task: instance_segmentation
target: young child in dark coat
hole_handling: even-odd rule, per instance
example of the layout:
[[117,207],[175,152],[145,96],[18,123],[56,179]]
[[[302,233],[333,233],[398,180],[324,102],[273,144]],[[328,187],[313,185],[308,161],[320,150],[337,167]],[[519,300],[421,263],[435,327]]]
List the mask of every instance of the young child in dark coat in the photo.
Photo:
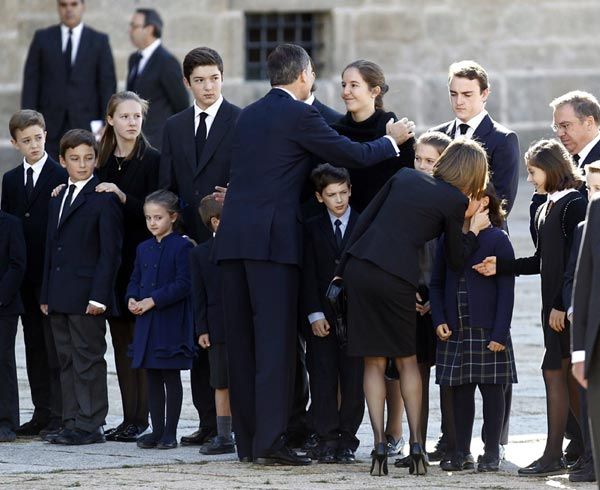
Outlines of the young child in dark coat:
[[171,449],[177,447],[176,432],[181,410],[183,395],[180,371],[191,368],[194,347],[193,336],[193,317],[190,294],[191,284],[189,265],[189,252],[193,247],[191,242],[173,231],[180,216],[177,196],[168,191],[159,190],[146,197],[144,207],[147,226],[154,237],[141,243],[137,249],[134,268],[127,291],[128,309],[137,316],[133,342],[132,368],[143,368],[147,370],[150,412],[153,432],[138,438],[137,445],[141,448]]
[[[197,246],[190,254],[190,263],[193,291],[194,317],[195,331],[199,346],[208,350],[210,369],[210,383],[215,392],[215,399],[217,426],[217,435],[201,446],[200,453],[208,455],[231,453],[235,453],[235,443],[233,438],[230,406],[229,399],[227,357],[223,309],[221,275],[219,266],[211,262],[210,258],[214,237]],[[214,235],[218,228],[223,204],[215,199],[211,194],[200,200],[199,213],[203,222]]]

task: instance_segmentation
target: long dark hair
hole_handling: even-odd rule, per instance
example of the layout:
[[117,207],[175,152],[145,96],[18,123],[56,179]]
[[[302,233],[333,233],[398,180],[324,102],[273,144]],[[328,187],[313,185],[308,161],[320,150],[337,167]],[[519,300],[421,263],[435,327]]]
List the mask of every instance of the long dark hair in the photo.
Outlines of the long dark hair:
[[550,193],[567,189],[578,189],[582,187],[583,183],[580,170],[574,165],[571,157],[563,145],[557,139],[547,139],[545,140],[540,140],[532,144],[525,154],[524,158],[527,164],[539,168],[545,172],[546,176],[546,181],[544,187],[546,192]]
[[[142,116],[145,120],[149,104],[147,100],[143,99],[137,94],[131,91],[122,91],[112,95],[108,102],[106,111],[104,132],[99,145],[100,149],[97,166],[99,168],[103,166],[114,152],[117,145],[116,135],[113,127],[108,122],[108,117],[113,117],[118,106],[123,102],[130,100],[139,103],[142,109]],[[135,145],[130,154],[125,157],[125,160],[138,159],[142,157],[145,151],[150,145],[142,131],[136,139]]]
[[492,225],[495,227],[501,228],[503,223],[506,219],[507,214],[505,208],[506,204],[506,200],[499,198],[492,182],[490,180],[484,192],[484,196],[489,198],[489,203],[487,207],[488,211],[488,216]]

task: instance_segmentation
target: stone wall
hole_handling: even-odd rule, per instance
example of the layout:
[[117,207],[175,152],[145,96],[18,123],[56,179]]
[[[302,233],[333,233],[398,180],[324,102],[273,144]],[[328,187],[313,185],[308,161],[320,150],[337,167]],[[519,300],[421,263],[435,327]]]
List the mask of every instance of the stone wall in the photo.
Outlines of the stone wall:
[[[469,58],[479,61],[490,73],[492,88],[488,109],[496,119],[518,132],[524,150],[534,138],[551,135],[549,100],[569,90],[582,89],[600,95],[600,37],[596,34],[600,20],[600,2],[592,0],[403,0],[174,0],[169,1],[87,0],[86,24],[109,33],[121,89],[124,85],[127,58],[132,50],[127,31],[131,14],[135,7],[156,7],[164,17],[164,44],[181,59],[188,50],[199,45],[210,45],[222,54],[225,64],[224,92],[231,101],[243,106],[261,96],[269,88],[265,82],[245,82],[244,77],[244,12],[297,11],[323,12],[326,16],[325,67],[319,75],[318,97],[339,110],[343,109],[338,92],[340,71],[348,62],[361,58],[373,60],[384,68],[391,89],[384,100],[388,109],[416,120],[419,131],[451,118],[446,86],[446,69],[452,61]],[[0,5],[0,49],[4,56],[0,65],[0,173],[15,163],[15,153],[9,148],[7,119],[19,106],[23,62],[34,30],[57,22],[56,2],[52,0],[1,0]]]

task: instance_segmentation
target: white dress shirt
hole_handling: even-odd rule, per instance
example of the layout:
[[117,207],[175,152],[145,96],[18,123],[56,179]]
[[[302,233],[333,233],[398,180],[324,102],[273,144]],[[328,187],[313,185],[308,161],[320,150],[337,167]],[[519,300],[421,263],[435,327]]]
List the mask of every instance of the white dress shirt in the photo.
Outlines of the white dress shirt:
[[203,112],[207,114],[205,121],[206,127],[206,137],[208,138],[209,133],[212,125],[220,107],[223,101],[223,96],[221,95],[217,101],[207,108],[203,110],[197,104],[194,100],[194,111],[195,115],[194,120],[194,134],[196,134],[200,119],[200,114]]
[[[73,65],[75,62],[81,38],[83,28],[83,24],[82,22],[72,29],[71,41],[72,45],[71,50],[71,64]],[[60,25],[61,33],[61,44],[63,54],[66,50],[69,36],[69,27],[63,24]]]
[[[592,140],[579,152],[577,154],[579,157],[579,161],[578,166],[581,166],[587,157],[588,155],[597,143],[600,142],[600,131],[593,140]],[[590,163],[592,162],[587,162]]]
[[139,52],[141,58],[138,63],[138,68],[137,75],[139,76],[143,71],[149,59],[155,51],[161,44],[161,39],[157,39],[148,46]]
[[[473,135],[477,128],[488,113],[484,110],[466,122],[464,122],[456,118],[454,123],[455,125],[455,130],[454,139],[464,136],[468,139],[472,139]],[[465,134],[461,136],[459,126],[462,124],[466,124],[470,127]]]
[[41,159],[34,164],[30,164],[26,161],[25,156],[23,159],[24,183],[26,186],[27,180],[27,172],[29,168],[33,168],[33,184],[35,188],[35,186],[43,168],[45,163],[48,159],[48,155],[45,151]]

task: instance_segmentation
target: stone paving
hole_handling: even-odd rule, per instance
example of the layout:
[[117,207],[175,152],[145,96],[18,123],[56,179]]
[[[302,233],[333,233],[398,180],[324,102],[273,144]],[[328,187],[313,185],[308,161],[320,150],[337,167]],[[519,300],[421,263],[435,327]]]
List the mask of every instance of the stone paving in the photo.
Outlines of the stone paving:
[[[545,439],[546,426],[544,389],[539,368],[542,352],[539,318],[540,301],[538,276],[517,278],[515,311],[513,317],[512,334],[516,357],[519,382],[514,388],[510,442],[506,451],[507,460],[498,474],[478,474],[474,472],[445,473],[434,464],[425,478],[408,476],[408,470],[391,467],[389,478],[371,478],[368,473],[372,436],[366,411],[359,433],[362,443],[357,452],[358,463],[350,466],[315,464],[305,468],[269,467],[239,463],[234,456],[205,457],[199,454],[197,448],[183,447],[167,451],[138,449],[134,444],[110,443],[79,447],[54,446],[34,439],[20,439],[14,444],[0,444],[0,488],[38,489],[82,487],[86,488],[171,489],[267,488],[272,489],[332,488],[343,489],[423,487],[432,488],[483,488],[487,489],[538,488],[569,488],[594,489],[596,484],[570,484],[566,475],[534,479],[519,478],[516,474],[518,467],[529,463],[541,455]],[[522,180],[519,196],[509,223],[513,243],[518,257],[533,251],[528,229],[528,203],[531,187]],[[21,418],[24,422],[30,418],[32,410],[26,378],[23,341],[20,333],[18,339],[18,371],[21,399]],[[109,365],[109,398],[111,402],[107,427],[120,422],[121,405],[110,346],[107,358]],[[197,426],[196,414],[192,404],[189,386],[189,372],[184,372],[184,407],[178,429],[179,436],[192,432]],[[438,387],[432,383],[428,442],[431,447],[435,442],[439,425]],[[478,434],[481,426],[481,406],[478,400],[474,434]],[[472,450],[475,455],[482,453],[482,446],[478,437],[474,437]]]

